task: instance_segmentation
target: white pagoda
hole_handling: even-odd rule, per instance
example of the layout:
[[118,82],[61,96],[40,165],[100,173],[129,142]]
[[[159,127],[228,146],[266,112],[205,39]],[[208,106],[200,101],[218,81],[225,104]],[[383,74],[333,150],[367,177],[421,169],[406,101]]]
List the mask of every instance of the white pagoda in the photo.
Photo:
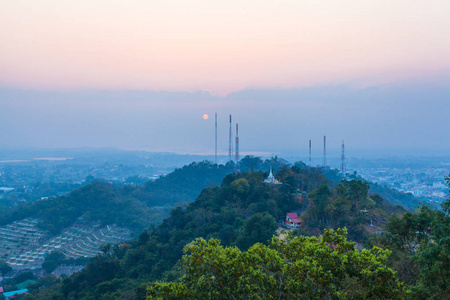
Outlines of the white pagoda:
[[277,180],[273,174],[272,170],[272,166],[270,169],[270,172],[268,178],[264,180],[265,183],[276,184],[281,184],[281,182]]

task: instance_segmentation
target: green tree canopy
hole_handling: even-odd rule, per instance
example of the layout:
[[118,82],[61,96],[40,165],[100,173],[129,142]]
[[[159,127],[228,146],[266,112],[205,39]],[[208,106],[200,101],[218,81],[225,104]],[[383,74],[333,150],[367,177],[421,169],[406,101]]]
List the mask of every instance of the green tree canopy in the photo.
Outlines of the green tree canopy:
[[265,212],[266,213],[258,213],[254,215],[249,219],[245,221],[243,229],[241,233],[238,237],[237,242],[238,246],[242,249],[247,249],[252,245],[256,243],[264,243],[271,239],[275,231],[278,227],[276,220],[269,214]]
[[3,260],[0,260],[0,274],[3,276],[10,272],[11,270],[12,272],[12,268]]
[[[416,297],[420,298],[445,299],[450,295],[450,208],[450,198],[442,204],[443,211],[435,211],[430,227],[426,229],[426,223],[419,219],[415,225],[425,238],[419,239],[420,245],[416,258],[419,269],[419,279],[414,291]],[[446,182],[450,187],[450,177],[446,177]]]
[[268,246],[258,243],[245,252],[241,252],[237,247],[223,247],[217,239],[198,239],[186,246],[184,250],[185,254],[181,261],[181,267],[185,274],[180,282],[154,283],[148,289],[148,299],[325,299],[365,298],[370,299],[401,299],[405,294],[405,288],[397,279],[394,271],[384,265],[390,254],[390,250],[385,250],[375,247],[370,250],[365,249],[360,252],[355,249],[355,244],[346,240],[346,229],[336,231],[327,229],[321,237],[289,237],[285,240],[274,237]]
[[255,170],[259,169],[260,166],[263,162],[261,158],[259,157],[255,157],[250,155],[246,155],[240,162],[240,166],[241,170],[242,171],[246,172],[249,171],[253,172]]

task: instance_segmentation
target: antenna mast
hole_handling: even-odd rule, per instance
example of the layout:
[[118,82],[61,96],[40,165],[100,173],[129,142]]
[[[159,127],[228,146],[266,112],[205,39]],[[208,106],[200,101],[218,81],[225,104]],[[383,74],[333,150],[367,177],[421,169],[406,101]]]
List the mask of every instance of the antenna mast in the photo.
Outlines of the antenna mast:
[[345,151],[344,140],[342,141],[342,145],[341,162],[341,172],[344,177],[345,175],[346,170],[345,161]]
[[324,136],[324,143],[323,156],[324,154],[323,161],[323,167],[326,167],[327,166],[326,151],[326,136]]
[[236,129],[235,146],[235,160],[237,164],[239,161],[239,145],[238,128],[238,123],[236,123]]
[[232,161],[232,116],[230,113],[229,120],[230,124],[229,131],[229,147],[228,151],[229,161]]
[[311,166],[311,140],[309,140],[309,166]]
[[215,114],[215,164],[217,164],[217,111]]

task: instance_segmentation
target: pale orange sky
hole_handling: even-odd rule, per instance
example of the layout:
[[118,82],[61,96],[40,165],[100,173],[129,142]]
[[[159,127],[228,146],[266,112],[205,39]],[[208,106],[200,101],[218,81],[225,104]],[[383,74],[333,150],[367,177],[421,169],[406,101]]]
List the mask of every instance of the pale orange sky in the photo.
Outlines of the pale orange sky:
[[59,1],[55,0],[30,1],[18,0],[0,0],[0,87],[43,89],[140,89],[182,91],[202,90],[223,93],[249,88],[285,88],[332,84],[347,84],[366,85],[432,78],[437,81],[450,70],[450,1],[381,0],[369,1],[356,0],[338,1],[290,1],[242,0],[236,1],[186,0],[182,1],[98,0]]

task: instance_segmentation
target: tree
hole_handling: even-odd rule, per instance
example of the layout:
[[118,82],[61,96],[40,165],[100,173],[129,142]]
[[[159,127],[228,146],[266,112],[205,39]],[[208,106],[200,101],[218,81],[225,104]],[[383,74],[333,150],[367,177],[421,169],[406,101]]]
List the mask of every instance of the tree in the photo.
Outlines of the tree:
[[54,251],[46,256],[42,265],[43,269],[45,270],[47,274],[49,274],[55,270],[59,265],[63,264],[65,258],[64,254],[58,251]]
[[247,179],[243,178],[242,178],[234,180],[230,185],[230,188],[238,195],[240,196],[244,196],[248,194],[250,190],[250,186]]
[[255,169],[258,170],[263,161],[262,160],[260,157],[255,157],[250,155],[246,155],[240,162],[240,167],[241,171],[245,172],[249,171],[253,172]]
[[308,168],[308,165],[302,161],[298,161],[294,163],[294,166],[300,169],[304,169]]
[[48,274],[52,273],[58,266],[57,262],[53,260],[48,260],[50,261],[45,261],[42,263],[42,267],[46,272]]
[[[442,204],[443,211],[435,211],[429,230],[423,230],[426,234],[427,239],[422,239],[416,258],[419,268],[419,278],[418,283],[413,290],[416,298],[431,298],[436,299],[443,298],[447,298],[450,293],[450,203],[450,198]],[[446,177],[446,182],[450,187],[450,177]]]
[[[372,236],[370,243],[388,248],[393,251],[390,262],[390,266],[397,271],[400,279],[411,287],[412,297],[415,299],[447,299],[450,292],[450,198],[442,204],[442,211],[437,210],[428,206],[424,205],[419,206],[415,213],[408,212],[404,213],[402,217],[392,216],[391,217],[385,227],[385,232],[379,236]],[[450,186],[450,178],[446,177],[446,181]]]
[[370,188],[370,184],[368,182],[360,180],[343,180],[341,184],[343,186],[346,195],[349,200],[351,200],[356,210],[359,210],[361,204],[362,208],[368,208],[367,206],[373,204],[368,202],[369,198],[368,197],[368,192]]
[[21,273],[14,278],[14,280],[16,283],[20,283],[27,280],[34,280],[35,278],[33,273],[29,271],[26,271]]
[[390,249],[392,252],[389,263],[389,266],[396,270],[399,278],[404,283],[412,286],[416,285],[420,271],[417,264],[417,254],[421,252],[421,248],[426,247],[426,244],[430,242],[430,227],[435,216],[438,212],[426,206],[421,206],[415,213],[407,212],[400,217],[392,214],[384,227],[385,231],[379,235],[372,235],[369,239],[370,244],[379,246]]
[[246,249],[252,245],[256,243],[264,243],[271,239],[273,235],[278,227],[276,220],[268,213],[264,212],[255,214],[249,219],[245,221],[243,230],[240,234],[237,239],[237,245],[242,249]]
[[12,272],[12,269],[5,261],[1,260],[0,261],[0,274],[3,276],[10,272],[11,270]]
[[326,209],[330,202],[330,191],[327,185],[324,185],[308,194],[308,197],[311,202],[311,205],[308,210],[308,214],[313,218],[318,219],[322,224],[326,224],[327,216]]
[[355,244],[346,240],[346,230],[325,230],[322,237],[292,237],[288,235],[286,242],[274,236],[268,246],[258,243],[245,252],[241,252],[237,247],[222,247],[219,240],[213,239],[209,240],[197,239],[184,248],[185,254],[180,262],[185,273],[180,282],[154,283],[148,289],[148,299],[320,299],[365,298],[400,299],[405,295],[405,288],[397,279],[393,270],[387,267],[385,263],[391,251],[375,247],[370,250],[365,249],[360,252],[355,249]]

